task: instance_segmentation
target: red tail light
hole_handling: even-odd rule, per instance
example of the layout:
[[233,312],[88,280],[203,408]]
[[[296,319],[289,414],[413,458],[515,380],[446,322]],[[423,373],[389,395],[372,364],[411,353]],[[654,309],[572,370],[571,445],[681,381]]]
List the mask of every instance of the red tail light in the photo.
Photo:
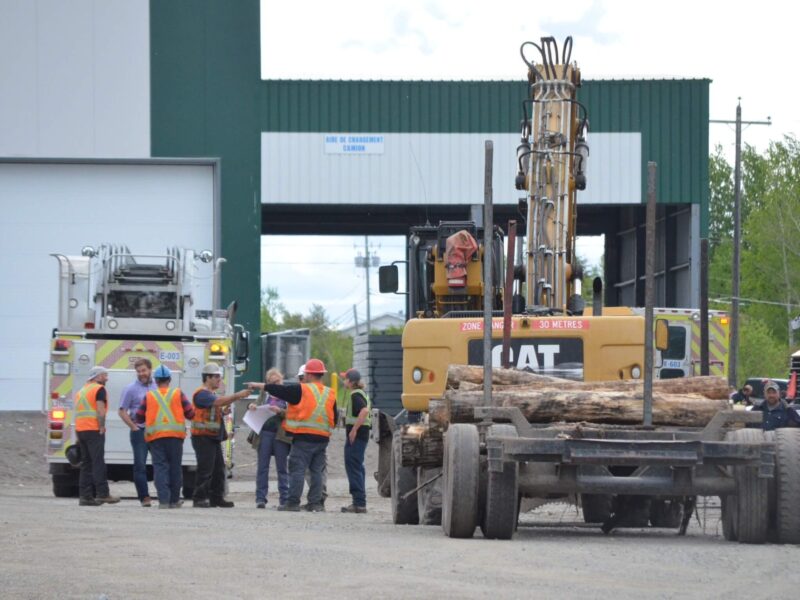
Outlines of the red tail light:
[[84,324],[84,328],[87,329],[94,329],[95,327],[95,326],[94,322],[85,322]]
[[71,345],[71,341],[62,339],[56,339],[54,343],[53,351],[58,352],[63,352],[68,351]]

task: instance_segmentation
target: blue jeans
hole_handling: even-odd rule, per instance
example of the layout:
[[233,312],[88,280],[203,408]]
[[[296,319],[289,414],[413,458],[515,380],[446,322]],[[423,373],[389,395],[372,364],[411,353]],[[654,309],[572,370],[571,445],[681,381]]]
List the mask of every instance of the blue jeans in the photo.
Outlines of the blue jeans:
[[133,476],[138,498],[140,501],[149,496],[146,464],[148,448],[144,438],[144,429],[138,429],[130,432],[130,441],[133,453]]
[[182,463],[183,439],[170,437],[156,439],[148,444],[153,464],[155,485],[160,504],[176,504],[180,498],[182,483]]
[[282,505],[286,503],[289,495],[289,476],[287,468],[287,461],[291,447],[288,443],[276,439],[277,431],[261,431],[258,452],[258,460],[256,482],[256,502],[267,502],[269,471],[271,456],[275,457],[278,482],[279,502]]
[[349,439],[345,439],[344,454],[345,467],[349,483],[349,491],[353,499],[353,505],[360,507],[366,507],[366,498],[365,475],[364,457],[368,442],[366,439],[356,439],[354,443],[350,443]]
[[287,503],[291,505],[299,505],[303,490],[306,469],[310,470],[310,479],[308,497],[309,504],[320,504],[322,500],[323,474],[326,464],[326,451],[328,444],[327,438],[321,442],[312,442],[296,438],[292,442],[289,457],[289,493]]

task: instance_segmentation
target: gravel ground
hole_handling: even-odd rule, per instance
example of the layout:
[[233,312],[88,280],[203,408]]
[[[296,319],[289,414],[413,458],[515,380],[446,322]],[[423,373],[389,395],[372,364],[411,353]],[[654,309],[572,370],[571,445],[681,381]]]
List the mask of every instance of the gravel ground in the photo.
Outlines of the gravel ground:
[[[329,454],[329,513],[278,513],[273,483],[267,511],[253,508],[254,452],[240,446],[236,477],[230,481],[230,497],[238,505],[232,509],[191,509],[163,511],[138,507],[132,483],[112,484],[112,492],[126,497],[120,504],[95,508],[77,506],[77,500],[52,498],[42,454],[41,416],[25,413],[0,413],[0,530],[7,545],[0,573],[0,598],[239,598],[324,596],[330,598],[484,598],[575,597],[656,598],[797,598],[800,546],[750,546],[725,542],[720,536],[718,502],[703,505],[687,536],[679,539],[672,531],[625,529],[608,536],[582,525],[574,506],[551,503],[523,516],[519,532],[511,542],[482,540],[479,531],[473,540],[449,540],[438,527],[393,526],[388,500],[376,496],[374,483],[369,482],[368,515],[347,515],[335,512],[350,501],[341,463],[342,433],[335,435]],[[375,464],[375,446],[370,445],[368,463]]]

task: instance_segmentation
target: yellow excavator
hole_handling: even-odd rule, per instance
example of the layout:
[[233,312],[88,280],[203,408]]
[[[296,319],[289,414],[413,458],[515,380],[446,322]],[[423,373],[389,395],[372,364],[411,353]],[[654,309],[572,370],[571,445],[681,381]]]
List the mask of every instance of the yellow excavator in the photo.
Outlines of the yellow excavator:
[[[428,411],[430,402],[443,398],[450,364],[484,364],[486,351],[491,353],[490,364],[583,381],[637,380],[644,376],[646,325],[640,309],[601,306],[602,281],[594,280],[592,307],[585,307],[580,288],[582,277],[576,258],[576,194],[586,188],[589,119],[576,94],[581,84],[580,69],[571,61],[572,38],[559,47],[554,37],[524,43],[519,51],[526,65],[529,95],[524,99],[520,142],[517,153],[516,189],[526,192],[519,208],[524,224],[522,264],[514,264],[516,223],[509,222],[505,269],[503,262],[504,233],[497,226],[484,227],[472,222],[449,222],[413,228],[409,237],[407,290],[410,319],[403,330],[403,406],[409,417],[406,424],[377,410],[373,418],[373,437],[379,444],[378,490],[391,498],[394,523],[440,524],[449,537],[471,537],[478,525],[486,538],[510,539],[516,529],[521,499],[579,498],[587,522],[603,522],[604,531],[620,525],[630,516],[634,525],[679,526],[685,532],[696,495],[721,496],[726,538],[752,542],[764,541],[769,513],[766,476],[762,441],[759,431],[729,428],[748,420],[740,411],[725,411],[697,430],[654,429],[646,423],[638,427],[608,429],[601,424],[583,423],[580,439],[565,438],[562,429],[528,423],[518,407],[483,406],[471,408],[469,420],[440,423]],[[379,272],[381,292],[398,292],[398,267],[390,265]],[[654,347],[668,349],[667,319],[655,320]],[[800,520],[784,526],[778,537],[787,541],[800,536]],[[784,495],[800,485],[800,477],[785,485]],[[800,451],[800,435],[785,442]],[[491,323],[491,337],[484,340],[484,324]],[[739,506],[760,506],[757,516]],[[484,220],[492,223],[490,204]]]

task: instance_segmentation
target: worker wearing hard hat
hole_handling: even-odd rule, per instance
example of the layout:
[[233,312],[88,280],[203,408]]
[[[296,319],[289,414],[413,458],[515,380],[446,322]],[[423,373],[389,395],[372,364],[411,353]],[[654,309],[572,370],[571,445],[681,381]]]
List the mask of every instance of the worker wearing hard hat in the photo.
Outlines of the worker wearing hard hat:
[[299,511],[304,484],[304,475],[307,468],[310,472],[310,481],[307,510],[314,512],[325,510],[322,502],[323,474],[326,463],[326,452],[331,432],[337,420],[336,397],[335,390],[324,385],[321,380],[327,371],[322,360],[311,358],[305,365],[305,383],[283,385],[252,383],[247,385],[255,389],[263,388],[268,393],[284,399],[288,405],[286,417],[283,426],[286,431],[292,434],[292,446],[289,456],[289,493],[287,502],[277,509],[284,511]]
[[81,452],[81,461],[79,481],[79,506],[98,506],[102,504],[119,502],[119,498],[110,495],[104,458],[104,451],[107,407],[108,401],[105,385],[108,379],[108,372],[104,367],[96,366],[90,370],[86,383],[75,395],[75,428]]
[[183,503],[180,497],[182,482],[182,464],[183,442],[186,436],[186,420],[194,418],[194,409],[179,387],[171,385],[171,371],[162,364],[153,373],[157,389],[148,391],[143,402],[135,414],[135,422],[145,424],[145,438],[152,458],[155,484],[158,496],[160,509],[180,508]]
[[304,364],[299,367],[297,374],[297,379],[299,383],[303,383],[304,382],[305,372],[305,364]]
[[197,459],[197,467],[193,500],[193,506],[201,508],[216,507],[229,508],[234,506],[233,502],[225,500],[224,461],[221,442],[228,438],[223,423],[223,413],[234,401],[248,398],[250,391],[245,389],[233,394],[221,396],[216,393],[222,386],[222,370],[217,363],[209,363],[204,366],[201,372],[203,385],[194,392],[192,400],[195,413],[191,427],[191,440]]

